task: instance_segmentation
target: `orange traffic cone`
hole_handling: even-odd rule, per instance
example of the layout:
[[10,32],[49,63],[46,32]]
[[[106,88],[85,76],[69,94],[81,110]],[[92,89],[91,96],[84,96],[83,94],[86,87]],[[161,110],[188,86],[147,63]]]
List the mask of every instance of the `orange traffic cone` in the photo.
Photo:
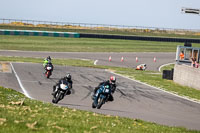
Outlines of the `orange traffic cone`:
[[111,61],[111,56],[109,56],[109,61]]
[[124,57],[122,55],[121,60],[122,63],[124,61]]
[[136,57],[136,62],[138,62],[138,57]]
[[156,57],[154,57],[154,62],[156,62]]

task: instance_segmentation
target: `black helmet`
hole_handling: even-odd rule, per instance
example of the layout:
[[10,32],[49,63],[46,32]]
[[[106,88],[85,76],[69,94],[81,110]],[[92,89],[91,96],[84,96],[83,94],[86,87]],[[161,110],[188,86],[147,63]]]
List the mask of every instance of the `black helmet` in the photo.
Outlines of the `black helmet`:
[[49,56],[48,55],[47,60],[51,60],[51,57]]
[[68,73],[65,78],[69,80],[70,78],[71,80],[71,75],[72,74]]

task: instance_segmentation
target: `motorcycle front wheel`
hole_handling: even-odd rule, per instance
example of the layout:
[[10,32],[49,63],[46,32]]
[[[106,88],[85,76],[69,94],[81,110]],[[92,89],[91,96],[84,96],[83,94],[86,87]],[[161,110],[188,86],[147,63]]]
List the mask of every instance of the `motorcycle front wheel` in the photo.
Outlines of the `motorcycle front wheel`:
[[53,98],[52,102],[57,104],[58,102],[61,98],[62,93],[58,92],[54,98]]
[[96,106],[93,101],[92,106],[92,108],[96,108]]
[[100,100],[97,105],[97,109],[100,109],[101,107],[104,103],[104,99],[102,98],[100,98]]

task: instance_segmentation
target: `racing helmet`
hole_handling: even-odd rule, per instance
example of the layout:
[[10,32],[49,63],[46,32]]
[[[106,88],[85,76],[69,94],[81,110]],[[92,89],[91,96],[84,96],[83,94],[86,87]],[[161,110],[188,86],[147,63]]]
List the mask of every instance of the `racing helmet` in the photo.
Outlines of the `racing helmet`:
[[69,80],[71,79],[71,75],[72,74],[68,73],[65,78]]
[[48,55],[47,60],[51,60],[51,57],[49,56]]
[[116,77],[115,76],[111,76],[110,78],[110,82],[113,84],[115,84],[116,80]]

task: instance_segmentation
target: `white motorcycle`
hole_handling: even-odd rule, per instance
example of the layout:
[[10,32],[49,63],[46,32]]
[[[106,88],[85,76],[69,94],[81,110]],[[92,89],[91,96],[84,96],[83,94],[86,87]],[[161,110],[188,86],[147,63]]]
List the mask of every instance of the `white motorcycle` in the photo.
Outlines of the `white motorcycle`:
[[62,84],[55,86],[55,88],[54,92],[55,92],[54,96],[52,100],[53,103],[57,103],[64,98],[64,96],[68,93],[66,92],[70,91],[68,85],[62,83]]

